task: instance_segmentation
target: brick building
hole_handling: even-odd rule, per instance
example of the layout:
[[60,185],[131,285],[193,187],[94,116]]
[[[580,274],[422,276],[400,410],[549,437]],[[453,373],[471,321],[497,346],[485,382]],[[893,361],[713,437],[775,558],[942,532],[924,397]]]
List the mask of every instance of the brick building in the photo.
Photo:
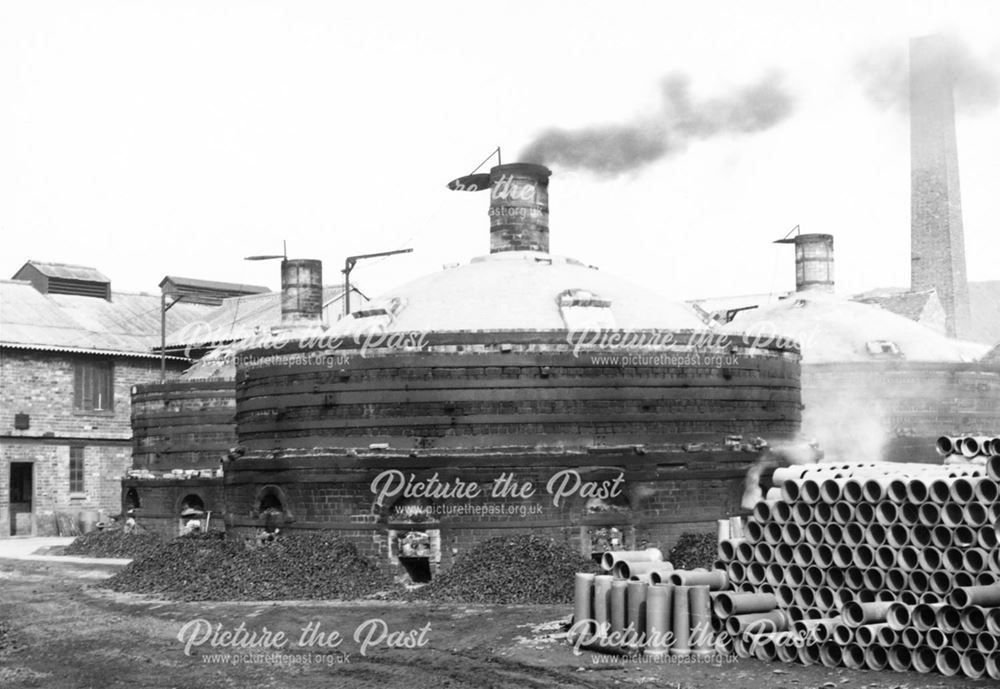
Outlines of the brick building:
[[[58,533],[57,514],[65,514],[63,525],[120,511],[120,478],[131,465],[130,403],[132,387],[161,379],[161,357],[151,350],[159,344],[161,295],[112,291],[109,279],[91,267],[29,261],[9,280],[0,281],[0,536]],[[201,319],[213,307],[182,301],[168,311],[168,328],[178,328]],[[165,359],[165,376],[175,377],[190,364],[180,356]]]

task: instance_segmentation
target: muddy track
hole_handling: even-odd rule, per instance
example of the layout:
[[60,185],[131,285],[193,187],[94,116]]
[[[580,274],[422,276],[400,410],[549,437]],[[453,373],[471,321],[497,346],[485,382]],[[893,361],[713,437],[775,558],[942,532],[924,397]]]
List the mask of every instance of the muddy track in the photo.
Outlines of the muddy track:
[[[276,689],[447,687],[454,689],[603,689],[609,687],[654,687],[668,689],[814,689],[822,687],[880,689],[968,689],[968,680],[912,673],[871,672],[742,661],[720,665],[673,663],[658,666],[625,659],[575,653],[554,634],[568,611],[566,606],[503,606],[303,601],[276,603],[188,603],[110,592],[92,586],[115,570],[109,566],[0,561],[0,688],[89,689],[129,688]],[[187,621],[202,617],[229,628],[239,624],[293,631],[312,621],[346,633],[373,616],[385,620],[393,629],[414,629],[430,623],[432,631],[425,646],[417,648],[376,647],[361,655],[355,645],[314,655],[311,665],[216,662],[208,645],[186,655],[177,635]],[[308,649],[290,649],[293,654],[308,655]]]
[[[498,657],[487,651],[444,652],[430,651],[385,654],[345,666],[340,673],[345,679],[370,680],[376,682],[369,686],[403,686],[410,682],[416,686],[484,687],[542,689],[578,688],[583,689],[604,689],[608,682],[602,678],[587,679],[559,670],[533,665],[507,658]],[[367,684],[353,684],[367,689]]]

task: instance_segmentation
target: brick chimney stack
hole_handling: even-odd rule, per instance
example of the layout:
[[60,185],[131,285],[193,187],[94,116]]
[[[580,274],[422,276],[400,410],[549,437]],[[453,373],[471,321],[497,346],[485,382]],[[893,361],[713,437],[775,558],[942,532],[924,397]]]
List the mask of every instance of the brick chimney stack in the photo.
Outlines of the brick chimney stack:
[[491,197],[489,213],[490,219],[491,253],[510,251],[549,251],[549,233],[548,182],[551,171],[543,166],[525,162],[494,166],[490,172],[490,187]]
[[946,333],[952,337],[962,337],[970,331],[971,319],[966,269],[956,136],[952,73],[949,56],[951,49],[947,39],[939,34],[911,39],[910,46],[911,188],[911,287],[912,291],[936,290],[946,312]]

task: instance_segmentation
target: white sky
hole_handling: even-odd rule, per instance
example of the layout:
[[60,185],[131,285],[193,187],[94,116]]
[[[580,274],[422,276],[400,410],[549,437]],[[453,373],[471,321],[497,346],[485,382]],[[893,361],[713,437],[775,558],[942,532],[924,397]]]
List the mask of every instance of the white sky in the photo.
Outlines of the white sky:
[[[322,258],[328,282],[337,282],[344,255],[413,246],[414,254],[359,265],[353,278],[371,293],[488,251],[487,196],[449,192],[444,183],[471,170],[498,144],[509,163],[540,129],[627,121],[656,108],[658,80],[669,72],[689,73],[695,93],[712,97],[778,69],[798,100],[793,116],[769,132],[696,144],[631,176],[610,180],[556,169],[550,185],[552,250],[621,274],[677,299],[783,290],[793,287],[792,248],[770,244],[795,226],[836,236],[838,292],[909,283],[909,135],[906,117],[871,106],[852,72],[855,59],[875,48],[905,49],[909,36],[944,30],[961,35],[974,53],[1000,64],[1000,3],[992,2],[553,2],[311,2],[281,1],[0,0],[0,277],[10,277],[27,258],[93,265],[109,276],[115,289],[154,292],[163,274],[278,286],[278,265],[242,261],[249,254],[278,253],[287,238],[290,257]],[[995,109],[960,117],[958,130],[969,279],[1000,279],[1000,111]]]

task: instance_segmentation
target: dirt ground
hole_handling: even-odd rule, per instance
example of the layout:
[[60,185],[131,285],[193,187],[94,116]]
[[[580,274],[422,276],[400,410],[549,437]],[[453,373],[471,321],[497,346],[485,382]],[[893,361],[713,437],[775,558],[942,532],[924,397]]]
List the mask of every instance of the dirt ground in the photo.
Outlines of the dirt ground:
[[996,685],[993,681],[890,672],[876,673],[741,660],[720,664],[646,664],[589,653],[578,655],[556,634],[570,612],[566,606],[473,606],[361,602],[211,603],[177,603],[136,595],[111,593],[92,585],[121,566],[100,563],[0,560],[0,687],[89,688],[206,688],[357,687],[545,688],[665,687],[671,689],[857,689],[925,689]]

